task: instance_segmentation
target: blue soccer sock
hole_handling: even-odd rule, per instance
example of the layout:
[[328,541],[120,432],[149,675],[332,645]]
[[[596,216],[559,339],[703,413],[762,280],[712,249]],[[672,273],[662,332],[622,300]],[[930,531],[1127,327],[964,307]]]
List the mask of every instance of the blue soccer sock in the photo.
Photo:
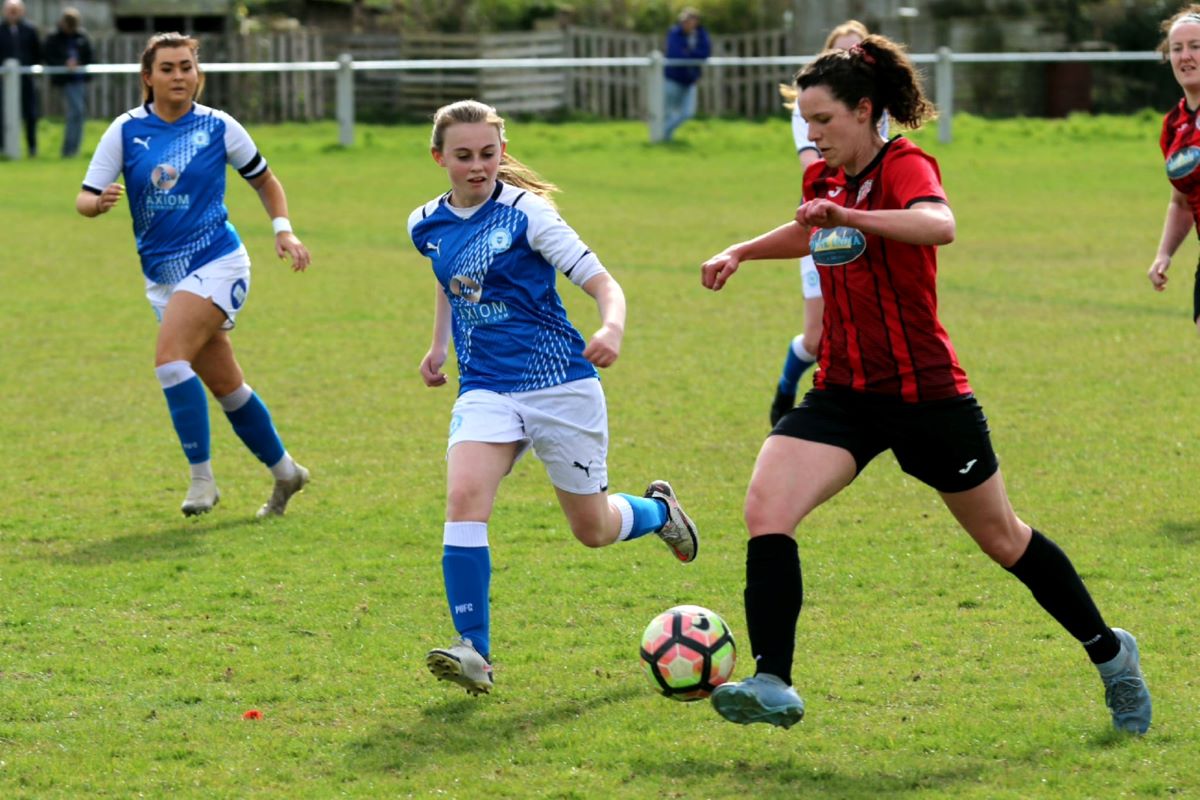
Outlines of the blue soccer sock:
[[470,640],[478,652],[486,658],[490,655],[490,632],[489,593],[491,570],[490,551],[487,540],[487,522],[446,522],[444,526],[444,543],[442,563],[445,588],[454,627],[461,636]]
[[797,390],[798,384],[805,371],[814,364],[815,360],[805,346],[803,335],[798,335],[793,340],[789,347],[778,386],[780,392],[794,395]]
[[619,492],[610,498],[610,502],[622,515],[622,527],[618,540],[632,540],[661,529],[667,520],[667,508],[664,502],[651,498],[639,497]]
[[156,367],[155,372],[161,383],[174,426],[184,452],[190,464],[202,464],[210,460],[210,433],[207,400],[202,382],[186,361],[174,361]]
[[235,432],[252,453],[269,468],[279,464],[285,454],[284,446],[274,426],[268,409],[258,396],[248,385],[244,384],[231,394],[218,399]]

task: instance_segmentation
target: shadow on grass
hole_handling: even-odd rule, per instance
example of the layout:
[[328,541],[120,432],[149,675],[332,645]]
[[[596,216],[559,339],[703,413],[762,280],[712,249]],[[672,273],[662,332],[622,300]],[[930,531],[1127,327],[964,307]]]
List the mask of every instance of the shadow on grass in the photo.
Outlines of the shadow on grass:
[[689,759],[637,758],[629,760],[629,766],[636,774],[654,776],[677,783],[690,783],[702,786],[708,781],[742,785],[736,796],[765,800],[772,798],[818,797],[827,800],[835,799],[890,798],[923,795],[944,791],[961,784],[977,785],[983,776],[982,766],[969,765],[939,769],[915,768],[909,773],[900,772],[865,774],[850,774],[815,763],[806,763],[802,756],[766,754],[762,761],[750,762],[739,760],[733,764],[713,759]]
[[175,559],[198,556],[209,552],[203,540],[210,534],[228,530],[253,529],[264,524],[254,519],[227,519],[207,525],[196,521],[185,522],[169,528],[129,534],[86,544],[67,553],[51,556],[53,561],[76,565],[92,565],[126,561],[130,562]]
[[532,712],[509,713],[496,707],[487,708],[480,705],[489,702],[486,698],[461,698],[436,703],[421,709],[421,720],[410,727],[386,725],[367,737],[350,743],[348,759],[356,770],[411,772],[417,765],[442,761],[447,753],[477,753],[482,750],[508,748],[550,726],[569,721],[581,721],[589,713],[645,694],[641,687],[628,686],[583,700],[564,701]]
[[1159,526],[1159,534],[1179,545],[1193,545],[1200,544],[1200,521],[1166,521]]

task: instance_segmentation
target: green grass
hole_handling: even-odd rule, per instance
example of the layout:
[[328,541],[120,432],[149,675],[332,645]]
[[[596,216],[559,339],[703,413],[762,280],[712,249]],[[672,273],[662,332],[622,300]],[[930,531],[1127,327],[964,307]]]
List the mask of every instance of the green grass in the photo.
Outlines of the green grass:
[[[750,673],[741,598],[744,552],[740,507],[786,341],[799,329],[802,303],[794,264],[749,264],[720,295],[700,289],[698,263],[725,245],[789,218],[800,190],[786,123],[692,122],[672,147],[648,147],[640,124],[512,124],[512,151],[562,186],[561,211],[622,282],[632,309],[622,359],[604,377],[610,404],[612,488],[639,493],[650,478],[668,477],[703,530],[702,558],[683,569],[652,539],[593,552],[574,543],[537,460],[526,458],[506,481],[491,524],[496,695],[473,700],[431,680],[422,655],[451,636],[440,576],[444,433],[454,390],[426,390],[417,373],[432,322],[432,276],[405,236],[408,211],[444,188],[444,174],[429,160],[425,127],[360,127],[358,148],[340,152],[332,124],[252,130],[288,190],[296,229],[315,254],[311,272],[294,276],[270,257],[270,227],[253,193],[231,176],[230,211],[256,262],[252,295],[234,338],[249,381],[267,400],[291,451],[313,470],[314,482],[286,518],[261,525],[252,520],[271,483],[213,408],[214,457],[224,498],[213,515],[187,522],[177,512],[187,476],[152,369],[154,322],[143,297],[127,212],[85,221],[71,207],[86,163],[52,158],[0,164],[0,399],[0,797],[89,797],[1020,798],[1163,797],[1200,795],[1199,634],[1200,515],[1196,495],[1200,346],[1190,322],[1193,243],[1182,247],[1167,294],[1153,294],[1145,278],[1168,198],[1153,116],[1056,121],[956,119],[954,144],[939,147],[931,129],[915,137],[938,157],[959,225],[957,242],[941,252],[940,311],[987,412],[1017,512],[1058,541],[1072,557],[1110,621],[1138,634],[1155,699],[1155,726],[1142,741],[1112,735],[1097,678],[1081,651],[1016,581],[977,552],[935,497],[884,457],[801,527],[807,598],[798,635],[796,677],[809,717],[793,731],[725,725],[706,704],[676,705],[651,693],[635,658],[641,629],[658,610],[686,601],[713,607],[733,625]],[[597,316],[585,295],[562,288],[575,323],[589,333]]]

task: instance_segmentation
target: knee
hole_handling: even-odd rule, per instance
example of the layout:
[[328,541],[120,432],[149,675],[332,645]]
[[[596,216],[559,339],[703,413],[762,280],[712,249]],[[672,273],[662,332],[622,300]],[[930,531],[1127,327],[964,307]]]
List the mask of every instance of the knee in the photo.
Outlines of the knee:
[[743,516],[746,527],[751,536],[767,533],[792,533],[801,520],[784,520],[784,514],[778,509],[774,507],[768,494],[757,489],[752,484],[747,494],[743,511]]
[[602,519],[593,518],[590,514],[582,517],[573,517],[568,519],[569,524],[573,535],[580,543],[589,548],[600,548],[612,543],[613,537],[606,529]]
[[982,551],[991,559],[1001,566],[1007,568],[1015,564],[1021,557],[1027,548],[1031,531],[1017,519],[1011,520],[997,520],[976,533],[974,538]]
[[473,487],[465,486],[450,486],[447,493],[447,521],[461,521],[465,520],[486,522],[490,514],[490,509],[485,509],[478,492]]
[[587,548],[600,548],[606,546],[611,543],[603,530],[596,526],[585,526],[574,524],[572,526],[572,532],[576,539]]

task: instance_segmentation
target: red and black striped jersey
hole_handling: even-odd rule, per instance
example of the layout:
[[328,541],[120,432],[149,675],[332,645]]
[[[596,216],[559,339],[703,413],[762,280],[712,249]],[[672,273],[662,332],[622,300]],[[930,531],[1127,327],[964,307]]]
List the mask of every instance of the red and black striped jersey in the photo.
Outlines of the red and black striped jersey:
[[1169,181],[1179,192],[1186,196],[1195,224],[1200,227],[1200,149],[1200,133],[1197,129],[1196,112],[1188,108],[1184,97],[1178,105],[1165,115],[1160,140],[1160,146],[1166,162],[1166,170]]
[[[860,392],[892,396],[907,402],[920,402],[960,396],[971,391],[947,333],[937,317],[936,246],[905,244],[846,227],[828,229],[812,228],[810,244],[820,277],[825,306],[816,388],[844,388]],[[822,198],[853,208],[869,210],[904,209],[920,202],[947,202],[936,161],[911,142],[899,137],[891,140],[861,173],[852,177],[820,160],[809,166],[804,175],[804,201]]]

